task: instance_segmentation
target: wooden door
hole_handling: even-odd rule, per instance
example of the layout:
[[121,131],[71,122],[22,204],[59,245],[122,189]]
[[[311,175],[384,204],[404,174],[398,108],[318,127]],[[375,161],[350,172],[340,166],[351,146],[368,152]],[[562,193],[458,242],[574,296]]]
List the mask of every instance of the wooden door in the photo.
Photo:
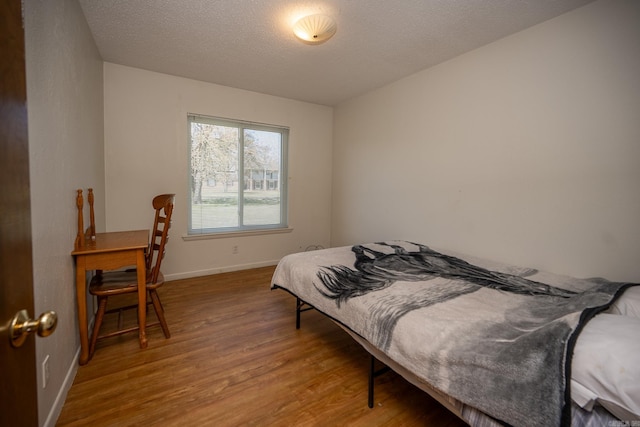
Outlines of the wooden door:
[[18,348],[11,347],[7,328],[11,318],[21,309],[27,309],[30,316],[34,316],[29,172],[24,35],[21,0],[1,0],[0,5],[0,244],[0,426],[38,426],[37,401],[37,386],[34,336],[29,336],[24,344]]

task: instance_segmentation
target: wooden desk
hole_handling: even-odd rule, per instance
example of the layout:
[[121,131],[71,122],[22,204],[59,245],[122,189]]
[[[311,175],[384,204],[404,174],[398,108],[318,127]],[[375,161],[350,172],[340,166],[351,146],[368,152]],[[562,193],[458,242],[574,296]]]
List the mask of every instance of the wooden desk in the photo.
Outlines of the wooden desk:
[[146,287],[145,252],[149,243],[149,230],[143,230],[119,232],[97,233],[94,240],[87,238],[84,246],[78,247],[71,253],[76,258],[76,284],[79,326],[81,345],[81,350],[79,363],[83,365],[87,363],[89,359],[87,308],[86,304],[87,294],[86,272],[93,270],[112,270],[135,265],[137,269],[138,295],[138,315],[140,348],[147,348],[146,327]]

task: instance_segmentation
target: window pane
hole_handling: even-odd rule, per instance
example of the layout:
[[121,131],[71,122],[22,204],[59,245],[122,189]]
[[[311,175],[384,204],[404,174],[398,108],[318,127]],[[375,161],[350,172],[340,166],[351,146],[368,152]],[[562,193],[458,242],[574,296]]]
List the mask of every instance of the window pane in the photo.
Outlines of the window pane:
[[276,225],[281,223],[280,171],[282,143],[281,133],[277,132],[250,130],[246,129],[244,133],[244,181],[243,204],[243,223],[250,226],[261,225]]
[[231,227],[238,227],[239,223],[238,208],[238,158],[239,132],[238,128],[194,122],[191,125],[192,142],[191,153],[192,198],[192,229]]
[[188,234],[223,233],[233,231],[282,228],[287,227],[287,164],[288,128],[213,117],[189,115],[190,148],[189,219]]

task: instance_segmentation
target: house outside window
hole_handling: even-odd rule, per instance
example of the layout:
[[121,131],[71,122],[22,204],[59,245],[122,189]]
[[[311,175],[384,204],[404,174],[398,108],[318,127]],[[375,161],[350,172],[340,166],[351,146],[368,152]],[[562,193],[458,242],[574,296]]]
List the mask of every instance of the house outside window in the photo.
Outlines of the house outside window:
[[287,227],[287,150],[289,129],[284,127],[190,114],[188,118],[189,138],[189,212],[188,235],[225,233],[243,231],[278,229]]

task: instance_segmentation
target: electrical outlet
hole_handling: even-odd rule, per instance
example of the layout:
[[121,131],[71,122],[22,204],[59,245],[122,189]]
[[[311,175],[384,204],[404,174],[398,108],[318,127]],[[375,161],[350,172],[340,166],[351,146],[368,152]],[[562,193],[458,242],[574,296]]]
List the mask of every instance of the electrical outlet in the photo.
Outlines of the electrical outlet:
[[42,363],[42,380],[43,388],[46,388],[49,381],[50,376],[49,361],[49,355],[47,355]]
[[239,250],[237,245],[233,245],[235,246],[232,246],[232,254],[238,254]]

